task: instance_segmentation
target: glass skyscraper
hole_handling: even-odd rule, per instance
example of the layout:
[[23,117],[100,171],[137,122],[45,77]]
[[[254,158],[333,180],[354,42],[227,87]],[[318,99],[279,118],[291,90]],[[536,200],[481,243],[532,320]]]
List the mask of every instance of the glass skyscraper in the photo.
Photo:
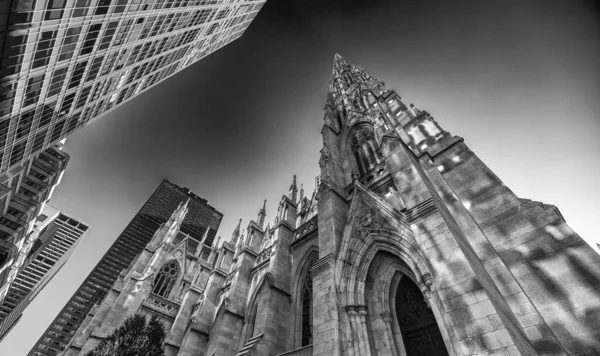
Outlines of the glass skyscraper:
[[38,153],[22,164],[5,173],[0,175],[0,303],[2,303],[27,256],[27,251],[35,242],[37,235],[33,233],[34,225],[39,214],[43,211],[55,188],[60,182],[69,160],[69,155],[61,150],[63,143],[59,143]]
[[203,246],[187,246],[195,250],[201,249],[202,254],[208,254],[217,230],[220,225],[223,215],[201,198],[186,188],[182,188],[168,181],[164,180],[119,236],[51,324],[30,352],[29,356],[53,356],[64,349],[94,305],[101,302],[112,286],[121,272],[128,267],[149,242],[162,223],[166,222],[178,205],[190,198],[188,205],[189,210],[181,227],[181,232],[190,236],[199,242],[210,227],[210,229]]
[[101,115],[241,36],[266,0],[0,0],[0,174],[27,161],[30,157],[69,135]]
[[27,253],[27,258],[20,270],[0,308],[0,341],[16,325],[23,312],[33,299],[47,284],[65,264],[79,244],[89,228],[86,224],[64,214],[52,207],[48,205],[38,217],[34,234],[36,239]]

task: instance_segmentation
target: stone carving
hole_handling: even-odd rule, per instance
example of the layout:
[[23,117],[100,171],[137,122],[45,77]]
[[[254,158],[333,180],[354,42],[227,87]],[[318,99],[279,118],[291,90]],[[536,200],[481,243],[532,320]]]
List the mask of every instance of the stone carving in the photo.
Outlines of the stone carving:
[[260,253],[259,254],[256,259],[256,263],[257,265],[270,258],[272,250],[272,246],[269,246],[269,247],[265,249]]
[[356,235],[354,235],[363,241],[369,233],[373,230],[377,230],[383,227],[391,227],[391,225],[387,219],[381,215],[377,213],[375,209],[371,207],[364,208],[358,213],[355,225],[356,231]]
[[176,303],[153,293],[151,293],[149,297],[146,301],[146,304],[154,308],[159,310],[164,313],[172,316],[176,315],[179,309],[179,305]]
[[226,278],[224,284],[224,286],[227,286],[231,284],[232,280],[233,277],[236,271],[232,271],[234,272],[229,273]]
[[294,235],[295,239],[295,240],[305,236],[309,233],[313,231],[317,228],[317,220],[318,219],[314,218],[298,228]]

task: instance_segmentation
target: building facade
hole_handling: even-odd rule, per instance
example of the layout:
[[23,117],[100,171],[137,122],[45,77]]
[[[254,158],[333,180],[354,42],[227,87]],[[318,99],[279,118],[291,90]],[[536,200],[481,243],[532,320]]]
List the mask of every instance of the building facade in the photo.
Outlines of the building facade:
[[298,190],[295,179],[287,194],[283,194],[273,222],[265,227],[264,207],[241,235],[239,225],[228,240],[209,257],[208,271],[193,264],[183,248],[171,242],[177,231],[177,218],[185,209],[177,209],[171,224],[160,229],[132,268],[112,288],[111,293],[88,316],[63,355],[83,355],[111,333],[126,316],[138,313],[159,315],[167,329],[166,356],[316,355],[391,355],[396,356],[493,355],[600,355],[600,256],[572,230],[554,206],[517,197],[466,145],[463,139],[444,130],[427,112],[404,104],[399,96],[359,67],[336,55],[330,90],[326,100],[322,132],[323,146],[319,163],[321,172],[316,190],[309,196]]
[[54,146],[38,153],[25,162],[13,168],[8,172],[0,175],[0,241],[0,303],[2,303],[25,260],[30,249],[33,245],[37,236],[34,230],[37,217],[41,214],[52,195],[56,186],[60,183],[69,160],[69,155],[62,151],[62,142]]
[[241,36],[266,0],[0,0],[0,34],[1,38],[0,87],[0,174],[27,160],[33,155],[61,140],[105,113]]
[[[168,181],[164,180],[119,236],[40,338],[29,353],[30,356],[53,356],[62,351],[86,317],[94,305],[105,298],[122,271],[128,268],[136,258],[144,249],[160,226],[168,221],[174,209],[181,203],[189,199],[188,206],[188,213],[181,224],[181,232],[194,238],[187,243],[192,247],[197,249],[202,256],[209,255],[210,247],[222,219],[222,214],[208,204],[206,200],[199,197],[188,189],[180,187]],[[200,241],[206,233],[204,240],[207,246],[194,245],[194,241]]]
[[48,204],[43,213],[37,218],[35,232],[37,236],[32,247],[29,251],[26,259],[0,308],[0,341],[16,325],[25,309],[35,297],[50,281],[69,259],[89,229],[87,225],[60,212]]

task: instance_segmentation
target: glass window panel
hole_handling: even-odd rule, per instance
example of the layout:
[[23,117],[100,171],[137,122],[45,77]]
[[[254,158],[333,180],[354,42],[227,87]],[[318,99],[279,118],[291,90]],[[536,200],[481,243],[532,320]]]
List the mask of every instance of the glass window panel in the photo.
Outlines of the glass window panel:
[[54,71],[47,96],[48,97],[50,97],[60,93],[63,84],[66,76],[67,68],[68,67],[63,67],[65,68],[59,68]]
[[73,17],[81,17],[86,15],[90,4],[91,0],[77,0],[74,11],[73,12]]
[[107,13],[109,9],[111,1],[112,0],[100,0],[97,6],[96,10],[95,15],[103,15]]
[[25,96],[24,106],[32,105],[38,101],[42,86],[43,82],[44,74],[28,79],[28,83]]
[[72,28],[69,28],[66,33],[62,44],[59,56],[58,61],[60,61],[71,58],[73,54],[80,34],[82,30],[82,27],[76,27]]
[[64,9],[66,1],[67,0],[49,0],[48,3],[47,9],[45,13],[44,18],[46,20],[53,20],[60,19],[62,16]]
[[87,65],[88,61],[85,61],[81,62],[76,65],[71,78],[68,88],[70,89],[75,87],[79,85],[82,79],[83,74]]
[[56,31],[44,31],[41,35],[37,44],[36,49],[33,60],[32,68],[37,68],[45,65],[48,63],[50,54],[54,45],[56,35]]
[[102,50],[108,48],[119,22],[115,21],[116,22],[111,22],[107,27],[102,38],[99,48],[99,50]]
[[83,55],[92,52],[94,46],[100,30],[102,24],[94,24],[96,25],[91,25],[88,30],[88,32],[86,36],[85,41],[81,50],[81,54]]

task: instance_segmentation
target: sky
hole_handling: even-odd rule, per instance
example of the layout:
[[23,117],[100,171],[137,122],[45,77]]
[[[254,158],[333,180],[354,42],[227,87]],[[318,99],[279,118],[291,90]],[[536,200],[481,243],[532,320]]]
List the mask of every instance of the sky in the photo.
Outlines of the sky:
[[242,38],[202,60],[108,114],[69,138],[64,149],[72,156],[61,185],[56,190],[50,204],[90,225],[90,231],[68,263],[25,311],[23,318],[0,345],[0,356],[21,356],[26,354],[137,211],[164,178],[189,188],[225,215],[218,234],[227,240],[240,217],[245,225],[256,217],[263,200],[267,198],[267,221],[272,221],[281,195],[286,194],[295,173],[310,195],[317,175],[324,105],[336,51],[387,84],[387,88],[397,91],[405,103],[427,110],[445,130],[464,138],[466,143],[518,196],[558,206],[568,224],[593,246],[600,241],[595,224],[600,214],[600,158],[600,6],[593,0],[520,0],[496,2],[475,0],[437,1],[427,0],[269,0]]

